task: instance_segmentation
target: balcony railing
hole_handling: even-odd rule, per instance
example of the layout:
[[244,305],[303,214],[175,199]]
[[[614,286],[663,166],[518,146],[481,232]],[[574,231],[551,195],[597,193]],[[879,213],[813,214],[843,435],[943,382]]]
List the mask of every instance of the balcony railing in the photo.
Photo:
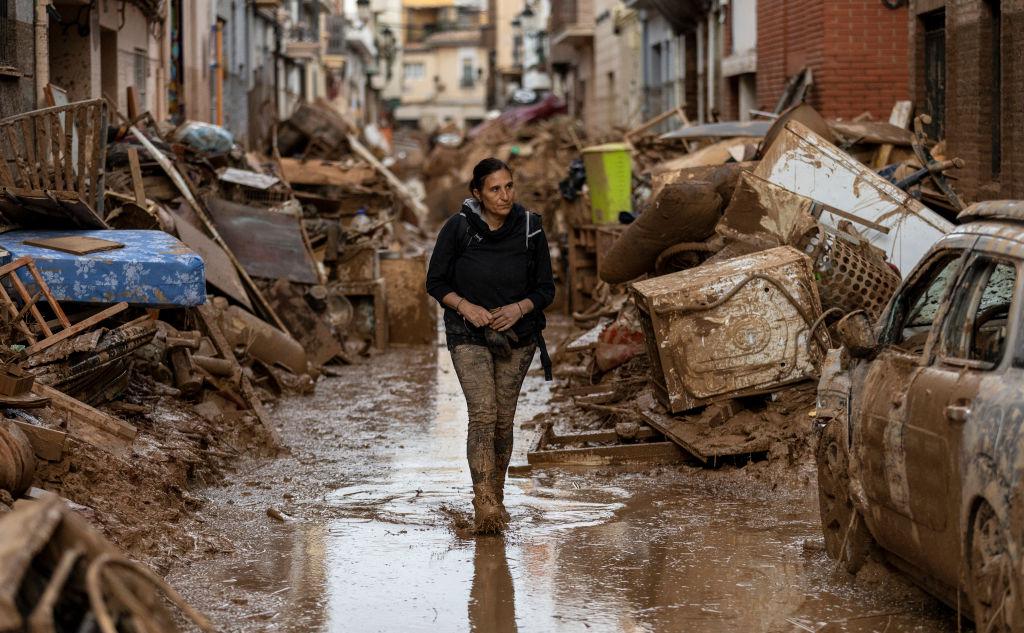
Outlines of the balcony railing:
[[319,30],[310,26],[303,24],[296,24],[290,28],[288,33],[290,41],[309,43],[318,43],[320,38]]

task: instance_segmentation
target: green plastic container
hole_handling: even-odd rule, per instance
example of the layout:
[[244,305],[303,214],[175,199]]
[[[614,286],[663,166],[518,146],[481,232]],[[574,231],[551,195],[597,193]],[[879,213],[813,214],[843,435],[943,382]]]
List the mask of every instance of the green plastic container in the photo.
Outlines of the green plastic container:
[[632,212],[631,190],[632,186],[632,166],[629,146],[619,142],[585,148],[582,152],[592,210],[592,221],[596,224],[619,223],[618,215],[622,211]]

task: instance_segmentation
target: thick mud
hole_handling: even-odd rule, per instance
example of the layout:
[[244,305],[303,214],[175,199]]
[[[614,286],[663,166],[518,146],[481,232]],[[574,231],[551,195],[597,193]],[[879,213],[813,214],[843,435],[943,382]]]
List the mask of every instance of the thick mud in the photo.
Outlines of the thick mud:
[[[168,579],[196,606],[205,611],[226,631],[887,631],[956,631],[956,614],[877,564],[870,563],[855,579],[836,569],[824,552],[818,525],[815,494],[807,466],[786,485],[764,475],[764,464],[710,471],[681,465],[644,470],[548,470],[510,477],[505,498],[513,523],[505,537],[472,537],[465,532],[471,489],[465,458],[465,404],[446,349],[396,350],[320,383],[315,396],[283,400],[275,414],[292,455],[277,460],[243,463],[226,486],[204,491],[210,502],[187,526],[198,546]],[[523,464],[531,432],[518,426],[546,407],[550,393],[536,368],[528,376],[517,419],[517,450],[512,464]]]

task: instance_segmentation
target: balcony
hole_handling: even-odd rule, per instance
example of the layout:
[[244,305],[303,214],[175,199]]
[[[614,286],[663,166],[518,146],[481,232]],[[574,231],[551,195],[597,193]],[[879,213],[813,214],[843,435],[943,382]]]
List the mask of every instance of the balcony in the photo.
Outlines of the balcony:
[[553,46],[565,45],[573,47],[580,47],[590,43],[593,39],[595,22],[593,7],[593,0],[565,0],[557,3],[552,3],[550,18],[550,31],[552,35],[551,42]]
[[296,59],[315,59],[320,55],[321,49],[321,45],[319,29],[300,23],[292,27],[288,30],[285,44],[285,54],[289,57]]

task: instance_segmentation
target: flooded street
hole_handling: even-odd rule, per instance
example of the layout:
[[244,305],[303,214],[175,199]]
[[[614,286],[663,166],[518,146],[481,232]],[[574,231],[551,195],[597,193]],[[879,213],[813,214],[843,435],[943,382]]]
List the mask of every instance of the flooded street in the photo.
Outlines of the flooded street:
[[[955,614],[873,562],[854,579],[835,570],[824,553],[812,486],[772,486],[747,470],[727,468],[712,472],[687,466],[658,467],[637,473],[608,469],[536,471],[509,479],[506,503],[513,517],[506,537],[467,538],[458,526],[471,516],[471,487],[465,462],[465,402],[444,347],[397,351],[342,370],[343,376],[321,380],[315,397],[282,401],[275,413],[292,454],[276,461],[244,463],[224,487],[204,491],[210,502],[189,524],[199,550],[168,579],[227,631],[956,631]],[[517,417],[517,448],[512,464],[525,464],[525,450],[533,431],[518,429],[518,425],[545,407],[550,392],[536,368],[528,377]]]

